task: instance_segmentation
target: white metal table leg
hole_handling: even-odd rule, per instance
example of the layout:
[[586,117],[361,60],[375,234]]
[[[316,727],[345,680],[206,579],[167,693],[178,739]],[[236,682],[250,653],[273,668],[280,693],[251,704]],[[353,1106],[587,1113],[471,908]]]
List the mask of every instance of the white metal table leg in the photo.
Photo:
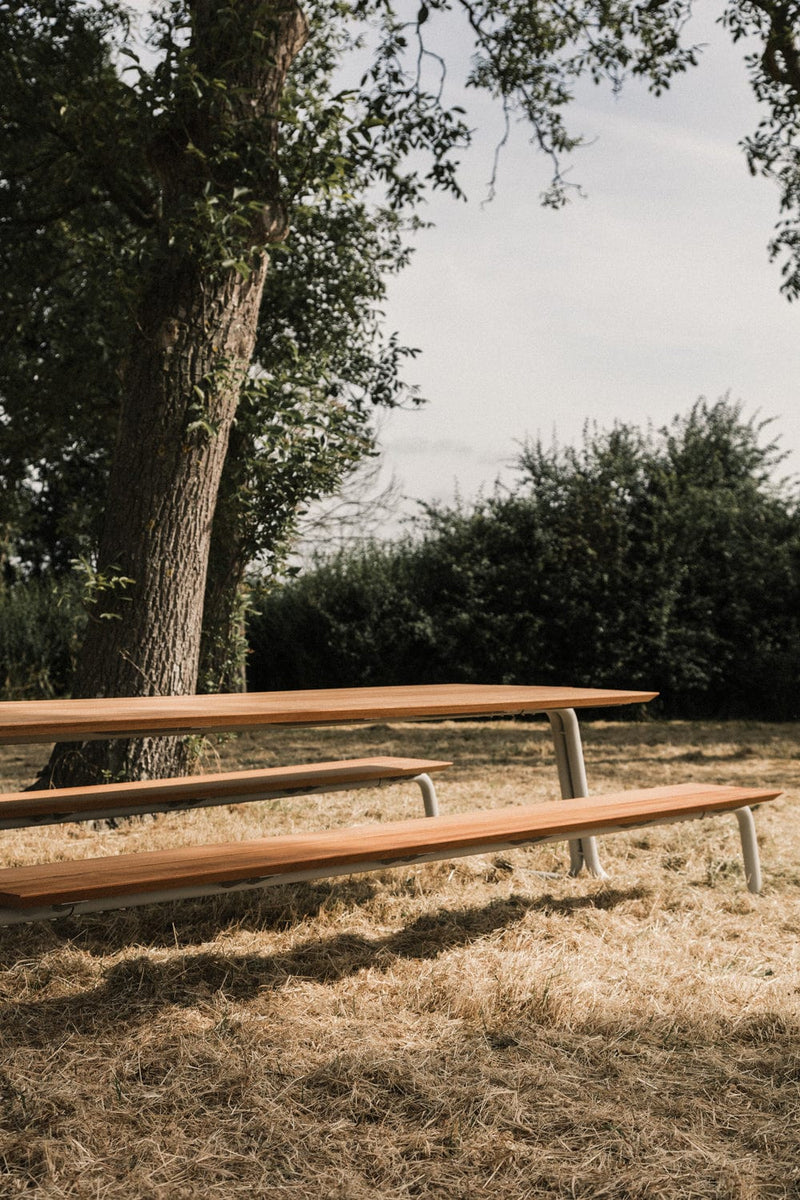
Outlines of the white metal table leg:
[[[567,751],[565,731],[561,716],[561,710],[551,710],[546,713],[551,725],[560,789],[562,798],[572,798],[574,794],[569,758]],[[574,839],[569,841],[570,865],[570,875],[575,876],[579,874],[584,864],[581,840]]]
[[762,887],[762,880],[758,847],[753,816],[750,807],[744,807],[736,810],[734,814],[738,821],[747,887],[752,892],[758,894]]
[[[546,710],[552,731],[562,798],[578,798],[589,794],[579,727],[575,712],[571,709]],[[602,878],[608,877],[600,862],[595,838],[583,838],[570,841],[570,875],[578,875],[584,864],[592,875]]]

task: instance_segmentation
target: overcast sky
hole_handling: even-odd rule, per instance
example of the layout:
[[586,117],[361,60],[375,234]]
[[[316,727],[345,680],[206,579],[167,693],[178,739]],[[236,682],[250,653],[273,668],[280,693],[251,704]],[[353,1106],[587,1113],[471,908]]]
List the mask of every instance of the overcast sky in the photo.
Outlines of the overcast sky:
[[548,165],[518,126],[501,161],[496,200],[482,205],[501,124],[492,102],[471,102],[470,119],[482,131],[463,161],[469,204],[438,197],[427,209],[437,228],[419,235],[413,263],[391,287],[386,324],[422,352],[407,374],[430,400],[423,410],[392,414],[381,433],[386,476],[393,473],[407,497],[451,499],[457,486],[465,499],[492,488],[526,437],[575,441],[587,419],[608,427],[616,420],[661,426],[701,395],[713,400],[727,392],[750,412],[777,418],[774,428],[793,455],[787,469],[800,471],[800,308],[779,295],[780,269],[768,259],[767,244],[779,210],[775,185],[750,176],[737,141],[754,129],[758,118],[739,48],[732,48],[727,33],[706,20],[696,28],[695,39],[709,41],[700,65],[657,99],[634,85],[617,97],[587,86],[572,113],[572,127],[595,142],[575,155],[571,175],[589,194],[557,213],[540,207],[539,195],[548,182]]

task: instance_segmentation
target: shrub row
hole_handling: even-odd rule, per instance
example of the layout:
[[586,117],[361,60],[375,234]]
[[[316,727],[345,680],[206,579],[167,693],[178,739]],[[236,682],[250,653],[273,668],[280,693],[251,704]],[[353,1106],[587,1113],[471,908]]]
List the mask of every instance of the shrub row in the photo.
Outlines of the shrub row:
[[528,445],[519,459],[519,485],[469,508],[430,507],[416,536],[335,556],[259,599],[250,622],[250,687],[260,689],[450,681],[537,683],[655,688],[662,694],[656,710],[672,716],[744,716],[784,719],[800,716],[800,520],[795,490],[773,480],[780,456],[774,443],[761,445],[764,423],[742,420],[740,407],[724,400],[712,405],[702,401],[658,435],[623,426],[602,434],[587,432],[581,448],[561,450]]

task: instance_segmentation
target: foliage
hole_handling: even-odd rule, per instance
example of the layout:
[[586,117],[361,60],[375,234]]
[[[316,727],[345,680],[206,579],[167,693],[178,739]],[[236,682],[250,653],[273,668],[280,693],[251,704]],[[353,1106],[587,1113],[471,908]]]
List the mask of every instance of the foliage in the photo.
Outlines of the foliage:
[[[276,251],[266,293],[257,352],[259,384],[249,384],[251,414],[271,428],[309,404],[352,403],[351,431],[341,443],[328,434],[323,456],[319,438],[293,439],[291,463],[277,455],[267,465],[254,437],[238,440],[247,486],[248,539],[270,558],[281,492],[287,490],[277,540],[290,534],[300,493],[295,477],[310,473],[309,500],[334,487],[369,441],[363,403],[395,403],[403,394],[399,371],[409,351],[379,332],[385,276],[408,261],[407,236],[427,186],[459,193],[456,158],[471,136],[461,109],[445,102],[445,49],[452,21],[467,18],[477,51],[467,84],[498,94],[507,114],[523,116],[555,163],[552,197],[565,195],[558,157],[581,141],[565,130],[562,114],[582,73],[619,88],[626,73],[647,76],[656,91],[695,60],[695,51],[679,44],[686,7],[678,0],[644,9],[589,0],[568,9],[513,1],[466,5],[439,0],[408,12],[382,0],[355,0],[306,6],[311,35],[281,98],[281,152],[264,136],[263,113],[227,87],[217,66],[234,51],[256,55],[247,4],[222,11],[214,48],[191,45],[201,16],[181,0],[152,6],[140,30],[121,4],[48,0],[43,4],[0,4],[3,35],[0,140],[3,318],[0,360],[0,415],[6,435],[0,465],[3,482],[2,524],[16,560],[30,572],[61,571],[97,546],[130,331],[148,274],[182,250],[196,265],[237,265],[245,275],[263,209],[277,177],[293,229],[286,256]],[[336,92],[332,80],[351,61],[368,64],[350,88]],[[274,469],[277,460],[287,463],[288,479]],[[264,521],[251,519],[259,505],[268,515]],[[201,400],[194,427],[204,428]],[[308,255],[326,243],[327,255]]]
[[282,562],[298,519],[309,502],[333,492],[359,461],[373,452],[371,415],[374,406],[390,407],[419,399],[402,381],[403,363],[415,353],[381,331],[379,307],[384,297],[387,278],[407,262],[402,217],[384,208],[375,210],[353,197],[297,207],[292,234],[284,246],[276,247],[265,287],[256,351],[258,366],[241,392],[229,472],[239,472],[237,522],[246,562],[258,560],[260,569],[270,572]]
[[561,449],[528,444],[519,459],[520,484],[509,494],[498,494],[470,509],[429,507],[420,537],[335,557],[261,600],[251,620],[252,684],[258,688],[460,680],[658,688],[664,711],[675,714],[796,716],[800,657],[800,522],[795,491],[772,481],[780,456],[775,442],[762,442],[766,423],[743,419],[740,407],[725,399],[712,405],[703,401],[658,434],[620,425],[605,433],[587,430],[581,447]]
[[74,664],[75,652],[86,616],[78,588],[71,584],[33,579],[6,588],[0,587],[0,699],[37,699],[63,695],[67,691]]
[[[399,372],[407,350],[379,336],[384,276],[407,261],[406,220],[428,185],[458,192],[457,155],[470,140],[463,112],[446,102],[446,42],[460,17],[469,22],[476,50],[467,83],[497,95],[508,118],[523,117],[555,166],[549,201],[559,203],[567,196],[560,160],[581,141],[563,122],[576,81],[585,74],[618,90],[627,74],[646,77],[656,92],[697,61],[697,50],[680,42],[689,7],[680,0],[645,7],[587,0],[571,6],[530,5],[519,0],[439,1],[412,7],[374,0],[308,5],[311,36],[285,90],[280,158],[270,161],[258,121],[188,47],[194,20],[191,6],[175,1],[154,7],[139,34],[123,6],[49,0],[43,4],[0,4],[4,41],[0,103],[2,337],[0,357],[2,521],[6,546],[29,571],[67,571],[72,558],[91,553],[97,542],[119,402],[120,373],[131,320],[148,263],[181,240],[247,266],[240,236],[262,204],[257,191],[277,168],[292,217],[291,253],[275,256],[256,357],[276,387],[251,389],[251,398],[263,396],[265,426],[281,422],[281,399],[297,373],[299,394],[306,397],[311,377],[318,404],[345,396],[392,404],[402,395]],[[796,200],[797,57],[792,48],[793,5],[730,4],[724,19],[735,39],[756,33],[766,49],[750,59],[754,87],[769,115],[746,145],[751,166],[778,177],[787,218],[774,243],[775,252],[792,246]],[[197,188],[164,227],[162,159],[181,113],[191,134],[202,112],[233,111],[213,148],[189,136],[185,152],[197,167]],[[336,486],[356,449],[369,441],[363,420],[355,438],[344,438],[341,470],[335,470],[337,441],[326,438],[329,454],[319,459],[320,440],[296,441],[289,474],[305,471],[305,453],[319,464],[308,498]],[[248,508],[257,490],[270,516],[251,533],[268,555],[284,478],[261,466],[257,445],[248,441]],[[356,85],[336,93],[332,80],[352,60],[368,63]],[[290,534],[299,490],[289,486],[281,534]],[[379,185],[389,206],[370,210],[361,197]],[[304,252],[326,242],[333,251],[322,258]],[[287,402],[288,425],[301,400],[294,395]],[[785,287],[793,295],[795,276],[787,263]],[[231,14],[227,37],[239,37]]]
[[774,179],[778,185],[782,216],[770,246],[772,258],[782,257],[783,292],[791,301],[800,297],[800,148],[797,143],[800,132],[800,45],[797,40],[800,23],[800,4],[795,0],[741,0],[728,5],[723,18],[735,41],[755,37],[758,49],[750,52],[746,59],[754,94],[761,103],[762,116],[756,131],[742,142],[751,172]]
[[[0,457],[0,516],[7,553],[25,574],[69,572],[72,561],[96,550],[118,417],[121,371],[148,261],[158,254],[160,235],[144,212],[119,212],[115,186],[95,177],[102,157],[105,173],[118,169],[106,142],[114,132],[131,151],[118,157],[137,162],[134,144],[153,135],[145,128],[107,129],[115,94],[130,92],[112,69],[111,12],[53,3],[46,30],[16,7],[3,60],[1,159],[7,186],[0,190],[1,290],[0,414],[4,435]],[[296,201],[290,242],[276,251],[264,295],[257,350],[260,367],[247,384],[240,415],[238,472],[246,477],[247,550],[274,556],[289,533],[298,504],[332,489],[370,444],[368,414],[371,404],[394,404],[406,397],[399,370],[410,351],[381,333],[378,312],[387,277],[407,261],[402,215],[366,203],[361,195],[367,182],[340,164],[336,189],[331,179],[306,178],[312,162],[334,153],[331,130],[326,145],[309,145],[311,122],[287,126],[284,159]],[[307,111],[313,86],[325,96],[324,78],[336,57],[310,54],[293,88],[294,105]],[[138,57],[124,59],[144,88],[141,99],[156,103]],[[66,136],[61,109],[68,98],[77,129]],[[86,112],[106,84],[103,120]],[[203,426],[203,397],[197,397],[195,426]]]
[[2,4],[0,10],[3,41],[0,57],[0,414],[3,436],[0,445],[0,524],[6,549],[32,573],[68,571],[71,559],[96,543],[119,401],[119,359],[131,310],[136,249],[128,216],[113,209],[99,187],[92,185],[92,168],[100,172],[99,151],[82,142],[85,166],[76,171],[74,142],[84,111],[97,105],[97,123],[109,119],[109,109],[119,90],[106,41],[112,23],[100,9],[83,11],[67,5],[40,5],[37,22],[28,6]]

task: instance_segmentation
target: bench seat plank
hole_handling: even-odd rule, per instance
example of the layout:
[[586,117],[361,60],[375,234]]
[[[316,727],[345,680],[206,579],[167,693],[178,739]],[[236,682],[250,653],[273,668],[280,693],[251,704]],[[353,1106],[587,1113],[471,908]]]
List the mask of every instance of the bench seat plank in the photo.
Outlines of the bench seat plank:
[[302,872],[337,873],[351,865],[355,871],[424,858],[444,858],[532,842],[581,837],[659,822],[697,818],[774,799],[779,791],[739,787],[685,784],[524,806],[289,835],[229,844],[198,846],[84,860],[0,869],[0,905],[20,908],[74,903],[93,899],[210,885],[269,879]]
[[181,809],[377,785],[446,769],[451,762],[383,756],[370,758],[157,780],[19,792],[0,796],[0,829],[52,823],[73,819]]

